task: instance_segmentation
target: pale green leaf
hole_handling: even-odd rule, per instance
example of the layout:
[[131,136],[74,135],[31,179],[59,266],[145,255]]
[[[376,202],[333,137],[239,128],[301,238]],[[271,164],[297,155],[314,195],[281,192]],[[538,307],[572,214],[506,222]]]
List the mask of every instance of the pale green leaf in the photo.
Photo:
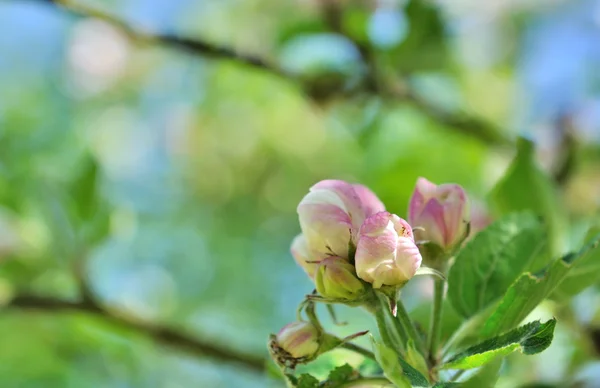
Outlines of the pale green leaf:
[[516,213],[503,217],[478,234],[459,252],[449,274],[449,283],[448,296],[455,310],[465,318],[471,317],[502,296],[510,285],[527,266],[535,256],[539,254],[546,242],[546,238],[543,225],[538,218],[529,213]]
[[519,138],[517,145],[518,153],[504,176],[497,184],[490,194],[490,203],[497,213],[502,214],[518,211],[530,210],[543,217],[548,223],[548,229],[551,239],[551,251],[557,255],[562,247],[564,236],[562,232],[568,223],[556,188],[552,181],[541,169],[536,162],[534,144],[527,139]]
[[407,346],[406,361],[420,373],[424,376],[428,375],[428,369],[426,361],[423,357],[421,353],[417,350],[415,346],[414,341],[408,340]]
[[538,321],[532,322],[511,331],[500,336],[489,339],[481,343],[471,347],[459,353],[442,365],[441,369],[470,369],[480,367],[500,357],[505,356],[517,350],[529,355],[538,353],[544,350],[551,344],[556,320],[552,319],[543,324]]
[[[595,250],[575,261],[564,279],[552,293],[553,298],[561,300],[566,300],[576,295],[588,287],[592,285],[600,282],[600,250]],[[592,237],[600,232],[599,227],[593,227],[587,235],[588,238]]]
[[527,317],[536,306],[550,295],[567,275],[572,267],[580,260],[587,260],[588,255],[596,255],[595,249],[600,241],[600,234],[578,252],[569,254],[553,263],[541,274],[536,276],[529,273],[522,274],[510,287],[494,311],[485,323],[481,333],[482,337],[487,338],[509,330],[516,326]]
[[399,388],[411,388],[412,386],[410,381],[404,374],[402,366],[400,364],[398,356],[392,349],[372,338],[375,356],[383,371],[385,376]]
[[502,358],[498,358],[481,367],[473,376],[471,376],[468,380],[461,384],[461,388],[494,388],[498,379],[500,369],[502,365],[503,360]]

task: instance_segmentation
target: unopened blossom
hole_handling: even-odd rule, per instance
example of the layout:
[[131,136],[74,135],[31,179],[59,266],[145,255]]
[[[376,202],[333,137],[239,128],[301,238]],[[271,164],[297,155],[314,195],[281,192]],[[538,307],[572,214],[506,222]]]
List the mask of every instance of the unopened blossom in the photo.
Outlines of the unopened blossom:
[[276,341],[278,346],[292,357],[297,359],[315,356],[318,350],[320,345],[319,341],[320,334],[316,327],[310,322],[297,321],[284,326],[279,332],[276,337]]
[[352,248],[356,245],[359,229],[366,218],[375,213],[384,210],[384,206],[374,193],[364,186],[345,182],[340,180],[324,180],[314,185],[300,203],[297,210],[303,235],[305,239],[310,261],[319,261],[328,256],[336,256],[347,259]]
[[354,266],[345,259],[332,256],[322,260],[318,266],[315,278],[316,289],[323,297],[335,299],[342,299],[351,301],[359,298],[364,294],[365,290],[364,286],[360,279],[356,275]]
[[290,250],[294,258],[298,265],[300,265],[309,276],[309,277],[314,278],[315,272],[318,266],[318,262],[322,256],[310,251],[307,244],[306,239],[302,233],[294,238]]
[[406,221],[396,215],[385,212],[380,212],[369,217],[361,227],[355,259],[357,275],[362,279],[373,284],[373,288],[379,288],[384,285],[393,286],[401,286],[413,277],[421,264],[422,258],[418,248],[416,245],[411,227]]
[[460,185],[452,183],[436,185],[424,178],[419,178],[409,204],[408,215],[408,220],[414,229],[418,240],[430,242],[439,246],[445,250],[451,249],[466,238],[469,222],[469,207],[465,191]]

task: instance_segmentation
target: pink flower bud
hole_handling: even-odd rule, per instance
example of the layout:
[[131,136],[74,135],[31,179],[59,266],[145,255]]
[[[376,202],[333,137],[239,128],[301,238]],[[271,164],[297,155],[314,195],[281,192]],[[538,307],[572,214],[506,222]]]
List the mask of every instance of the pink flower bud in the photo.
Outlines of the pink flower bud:
[[292,357],[296,359],[315,356],[320,346],[319,340],[320,334],[316,327],[312,323],[297,321],[289,324],[283,327],[277,335],[276,340],[278,346]]
[[315,273],[319,264],[314,261],[320,261],[321,257],[312,253],[309,249],[304,235],[301,234],[295,237],[291,245],[291,252],[294,258],[298,265],[300,265],[309,276],[310,278],[314,278]]
[[395,286],[404,284],[414,276],[421,263],[422,258],[418,248],[415,244],[412,230],[409,224],[401,218],[387,212],[381,212],[369,217],[361,227],[355,259],[357,273],[360,278],[372,284],[374,288],[379,288],[383,285]]
[[317,291],[325,298],[352,300],[356,300],[362,296],[365,290],[363,283],[357,278],[354,266],[345,259],[337,257],[329,257],[321,261],[316,272],[315,282]]
[[324,180],[314,185],[300,203],[297,210],[299,215],[300,225],[310,251],[316,254],[315,260],[328,256],[337,256],[348,259],[349,248],[351,244],[355,245],[360,226],[367,217],[377,212],[384,210],[384,206],[375,195],[367,188],[361,185],[353,185],[340,180]]
[[409,204],[408,219],[413,228],[420,228],[424,230],[416,230],[417,239],[431,242],[447,250],[459,243],[465,238],[469,221],[469,208],[465,191],[459,184],[448,184],[436,185],[424,178],[419,178]]

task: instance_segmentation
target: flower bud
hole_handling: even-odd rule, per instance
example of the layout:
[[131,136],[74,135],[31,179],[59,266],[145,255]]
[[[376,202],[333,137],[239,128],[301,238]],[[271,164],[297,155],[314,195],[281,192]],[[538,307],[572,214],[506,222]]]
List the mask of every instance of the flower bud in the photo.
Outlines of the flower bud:
[[297,209],[302,231],[309,249],[315,255],[311,259],[318,260],[326,256],[336,256],[347,259],[349,255],[349,247],[355,246],[359,228],[365,219],[372,214],[384,210],[384,206],[374,193],[364,186],[360,185],[353,185],[340,180],[324,180],[311,187],[310,191],[302,200]]
[[298,265],[302,267],[307,274],[308,274],[310,278],[314,278],[318,265],[315,261],[320,261],[321,257],[317,256],[313,256],[309,249],[304,235],[301,234],[295,237],[291,245],[291,253]]
[[337,257],[329,257],[321,261],[316,272],[315,282],[317,291],[325,298],[351,300],[355,300],[362,296],[365,290],[363,284],[356,275],[354,266],[344,259]]
[[424,178],[419,178],[409,204],[408,219],[411,225],[416,229],[417,239],[433,243],[445,250],[449,250],[466,238],[469,221],[469,208],[465,191],[459,184],[448,184],[436,185]]
[[395,215],[387,212],[380,212],[368,218],[361,227],[355,259],[357,273],[360,278],[372,284],[374,288],[379,288],[383,285],[394,286],[402,285],[412,278],[420,266],[422,259],[421,255],[414,241],[412,229],[406,221]]
[[289,354],[293,359],[310,358],[316,354],[320,345],[319,340],[320,334],[316,327],[311,323],[307,322],[297,321],[284,326],[276,336],[276,342],[278,347]]

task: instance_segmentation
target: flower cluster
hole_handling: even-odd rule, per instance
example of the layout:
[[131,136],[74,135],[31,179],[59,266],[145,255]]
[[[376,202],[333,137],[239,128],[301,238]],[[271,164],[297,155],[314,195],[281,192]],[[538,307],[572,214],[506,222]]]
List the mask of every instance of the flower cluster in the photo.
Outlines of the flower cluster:
[[364,186],[337,180],[325,180],[314,185],[300,203],[297,210],[302,231],[293,241],[291,251],[296,261],[315,282],[316,289],[323,297],[352,300],[359,298],[365,289],[363,282],[369,283],[375,288],[386,286],[401,286],[414,276],[421,264],[422,258],[416,243],[421,241],[435,244],[445,251],[450,250],[464,239],[468,225],[468,206],[464,190],[457,184],[444,184],[437,186],[423,178],[419,178],[409,205],[408,222],[396,215],[386,212],[383,204],[372,191]]
[[[320,298],[333,302],[360,305],[367,300],[374,290],[383,289],[393,294],[406,284],[417,272],[423,260],[420,244],[432,245],[440,252],[450,253],[465,239],[469,228],[469,211],[465,192],[459,185],[453,184],[436,185],[423,178],[419,178],[409,204],[408,221],[386,211],[384,205],[374,193],[365,186],[338,180],[325,180],[315,184],[301,201],[297,209],[302,232],[292,241],[291,250],[293,257],[313,281]],[[324,348],[318,344],[323,335],[309,322],[296,322],[287,326],[274,338],[271,345],[273,353],[287,362],[313,357]]]

